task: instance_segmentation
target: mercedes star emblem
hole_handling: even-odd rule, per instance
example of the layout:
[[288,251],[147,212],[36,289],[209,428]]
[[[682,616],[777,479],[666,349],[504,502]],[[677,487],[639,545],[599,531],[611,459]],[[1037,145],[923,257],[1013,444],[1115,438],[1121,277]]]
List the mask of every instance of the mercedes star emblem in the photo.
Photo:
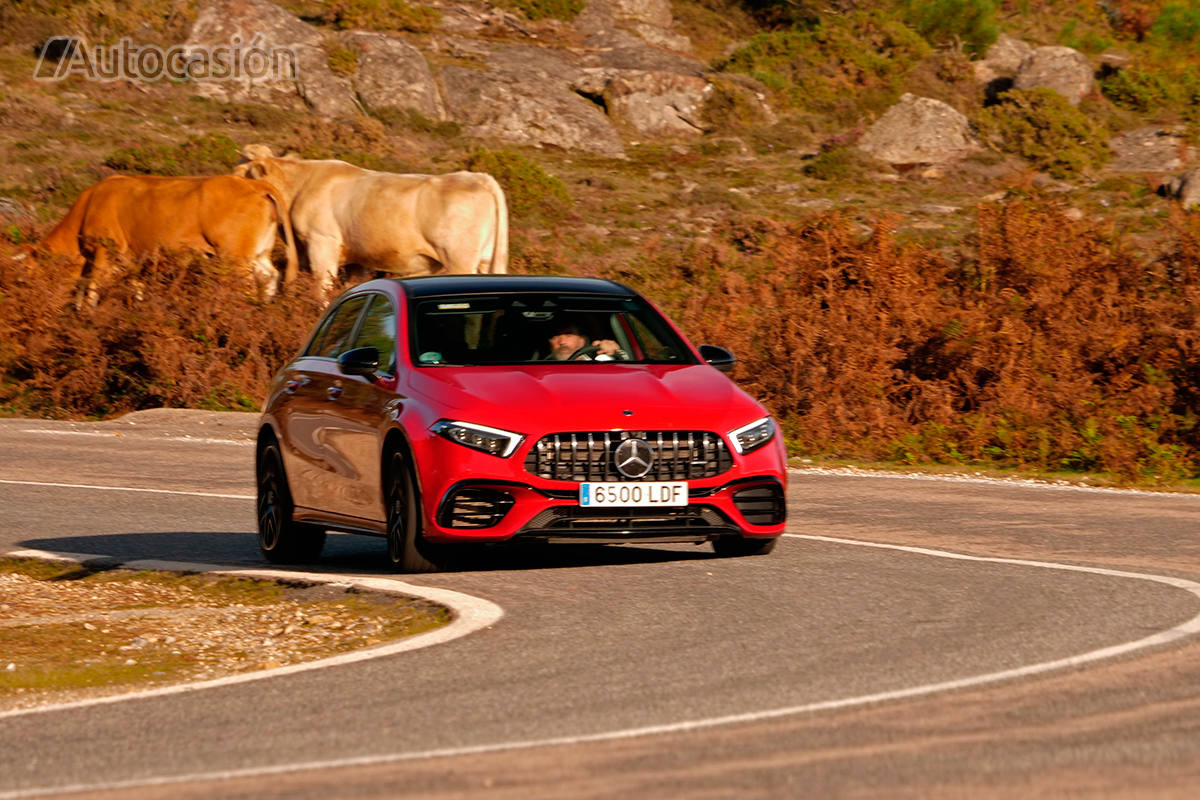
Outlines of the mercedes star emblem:
[[644,477],[650,470],[653,462],[653,452],[649,444],[645,440],[636,438],[623,441],[614,452],[614,463],[619,473],[627,478],[636,479]]

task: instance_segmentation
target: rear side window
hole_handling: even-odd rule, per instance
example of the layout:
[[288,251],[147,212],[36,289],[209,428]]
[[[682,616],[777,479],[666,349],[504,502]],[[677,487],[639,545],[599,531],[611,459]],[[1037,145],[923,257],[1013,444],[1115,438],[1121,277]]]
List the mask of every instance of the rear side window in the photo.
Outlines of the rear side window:
[[369,306],[361,325],[353,347],[374,347],[379,353],[379,371],[391,375],[395,375],[396,339],[396,312],[390,300],[382,295],[373,295]]
[[339,305],[322,326],[323,330],[315,338],[305,355],[334,358],[352,348],[352,339],[358,319],[369,297],[365,294],[350,298]]

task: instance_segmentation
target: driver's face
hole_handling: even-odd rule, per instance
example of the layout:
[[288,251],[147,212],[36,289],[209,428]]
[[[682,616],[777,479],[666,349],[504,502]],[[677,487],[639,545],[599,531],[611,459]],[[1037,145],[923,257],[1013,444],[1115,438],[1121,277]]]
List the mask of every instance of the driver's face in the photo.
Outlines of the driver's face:
[[580,334],[567,332],[554,335],[549,340],[552,357],[557,360],[566,360],[573,353],[587,344],[586,338]]

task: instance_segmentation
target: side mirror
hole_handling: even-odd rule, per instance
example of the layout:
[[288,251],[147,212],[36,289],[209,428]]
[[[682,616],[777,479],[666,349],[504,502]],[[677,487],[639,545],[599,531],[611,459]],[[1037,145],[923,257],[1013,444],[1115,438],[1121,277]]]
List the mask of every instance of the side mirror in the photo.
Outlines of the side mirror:
[[379,351],[374,347],[369,346],[353,349],[342,353],[338,358],[339,369],[343,374],[361,376],[374,381],[379,367]]
[[736,362],[736,357],[729,351],[722,347],[704,344],[699,346],[699,352],[705,362],[722,372],[727,373],[732,371]]

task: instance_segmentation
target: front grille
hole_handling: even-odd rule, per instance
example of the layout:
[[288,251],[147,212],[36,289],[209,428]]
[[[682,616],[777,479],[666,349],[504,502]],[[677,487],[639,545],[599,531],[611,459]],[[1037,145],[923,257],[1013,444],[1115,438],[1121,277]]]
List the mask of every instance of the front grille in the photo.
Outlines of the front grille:
[[602,431],[551,434],[540,439],[526,457],[525,467],[528,472],[542,479],[574,481],[624,481],[633,480],[620,474],[615,467],[613,452],[625,439],[642,438],[649,444],[654,457],[652,469],[638,481],[691,480],[714,477],[732,468],[732,458],[722,438],[715,433],[703,431]]

